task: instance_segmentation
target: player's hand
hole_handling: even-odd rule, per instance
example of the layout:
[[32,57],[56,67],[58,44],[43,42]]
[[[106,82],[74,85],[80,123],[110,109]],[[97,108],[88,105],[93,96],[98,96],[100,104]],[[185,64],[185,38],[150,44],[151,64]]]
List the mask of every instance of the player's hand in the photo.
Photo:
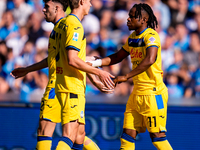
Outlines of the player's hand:
[[115,87],[115,83],[113,82],[112,78],[115,78],[115,76],[114,76],[108,72],[107,71],[99,70],[99,76],[98,74],[100,81],[101,79],[101,83],[102,81],[106,86],[108,88],[114,88]]
[[86,56],[86,62],[91,61],[95,61],[96,60],[94,56]]
[[116,86],[116,84],[119,84],[123,82],[126,82],[128,80],[126,76],[118,76],[113,80]]
[[10,74],[12,76],[16,79],[24,76],[29,72],[25,69],[27,68],[17,68],[13,70]]
[[96,80],[95,82],[95,86],[102,92],[108,94],[110,94],[114,92],[114,88],[109,87],[109,88],[104,85],[100,80]]
[[85,63],[89,65],[92,66],[92,63],[88,62]]

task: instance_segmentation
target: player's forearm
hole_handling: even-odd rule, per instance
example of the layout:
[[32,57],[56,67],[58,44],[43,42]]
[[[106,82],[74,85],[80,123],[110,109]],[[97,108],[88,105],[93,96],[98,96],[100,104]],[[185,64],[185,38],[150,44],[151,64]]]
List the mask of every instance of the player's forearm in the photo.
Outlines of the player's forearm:
[[101,59],[102,60],[101,65],[102,66],[106,66],[116,64],[120,62],[130,54],[128,53],[127,53],[122,47],[119,51],[111,55]]
[[31,72],[43,69],[44,68],[48,67],[48,65],[47,58],[46,58],[41,61],[32,65],[26,67],[27,71],[30,72]]
[[146,60],[143,60],[136,68],[127,74],[126,73],[126,78],[129,79],[147,70],[152,64],[152,63]]
[[89,79],[93,84],[94,85],[96,86],[96,82],[95,81],[96,79],[94,74],[87,73],[87,76]]
[[87,73],[96,74],[94,75],[99,75],[99,69],[93,67],[89,65],[78,57],[72,57],[74,58],[70,58],[69,61],[69,65],[70,65],[75,68],[79,70],[83,71]]

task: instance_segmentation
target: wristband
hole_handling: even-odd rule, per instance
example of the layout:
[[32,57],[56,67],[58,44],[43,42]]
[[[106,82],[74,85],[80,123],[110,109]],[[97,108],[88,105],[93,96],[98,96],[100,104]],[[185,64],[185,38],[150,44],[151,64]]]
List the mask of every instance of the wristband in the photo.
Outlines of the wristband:
[[87,61],[93,64],[91,65],[94,67],[100,67],[102,64],[102,60],[100,59],[98,59],[94,61]]

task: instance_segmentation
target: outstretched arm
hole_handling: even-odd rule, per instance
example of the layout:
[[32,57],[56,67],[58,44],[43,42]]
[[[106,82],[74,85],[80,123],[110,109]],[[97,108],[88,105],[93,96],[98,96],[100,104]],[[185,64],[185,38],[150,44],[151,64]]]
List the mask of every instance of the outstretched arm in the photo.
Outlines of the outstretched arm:
[[116,64],[120,62],[125,58],[130,55],[128,54],[130,53],[126,52],[122,47],[119,51],[111,55],[101,59],[102,61],[101,67],[102,66],[106,66]]
[[156,47],[151,47],[147,49],[146,56],[138,66],[130,72],[124,76],[119,76],[114,79],[114,82],[117,83],[124,82],[133,77],[147,70],[156,60],[158,48]]
[[78,56],[78,51],[73,49],[69,49],[67,50],[68,54],[68,61],[69,65],[75,68],[83,71],[87,73],[91,73],[96,75],[99,76],[100,80],[108,87],[114,87],[114,83],[111,78],[114,78],[114,76],[107,72],[96,68],[89,65],[81,59]]
[[128,54],[130,53],[126,52],[122,47],[119,51],[113,54],[101,59],[97,58],[98,59],[94,60],[87,61],[94,67],[107,66],[119,63],[120,62],[125,58],[130,55]]
[[26,67],[22,67],[14,69],[10,74],[16,79],[24,76],[28,73],[31,72],[35,71],[48,67],[48,65],[47,58],[46,58],[41,61],[32,65]]

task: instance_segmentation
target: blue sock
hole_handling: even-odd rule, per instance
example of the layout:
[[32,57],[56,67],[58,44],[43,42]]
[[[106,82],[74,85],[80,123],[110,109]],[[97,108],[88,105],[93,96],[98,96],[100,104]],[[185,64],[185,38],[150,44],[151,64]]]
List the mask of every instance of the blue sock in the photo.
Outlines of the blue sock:
[[70,148],[72,148],[73,144],[73,142],[67,137],[61,137],[60,141],[62,141],[69,145]]
[[82,150],[83,148],[83,144],[78,144],[74,143],[72,149],[77,150]]

